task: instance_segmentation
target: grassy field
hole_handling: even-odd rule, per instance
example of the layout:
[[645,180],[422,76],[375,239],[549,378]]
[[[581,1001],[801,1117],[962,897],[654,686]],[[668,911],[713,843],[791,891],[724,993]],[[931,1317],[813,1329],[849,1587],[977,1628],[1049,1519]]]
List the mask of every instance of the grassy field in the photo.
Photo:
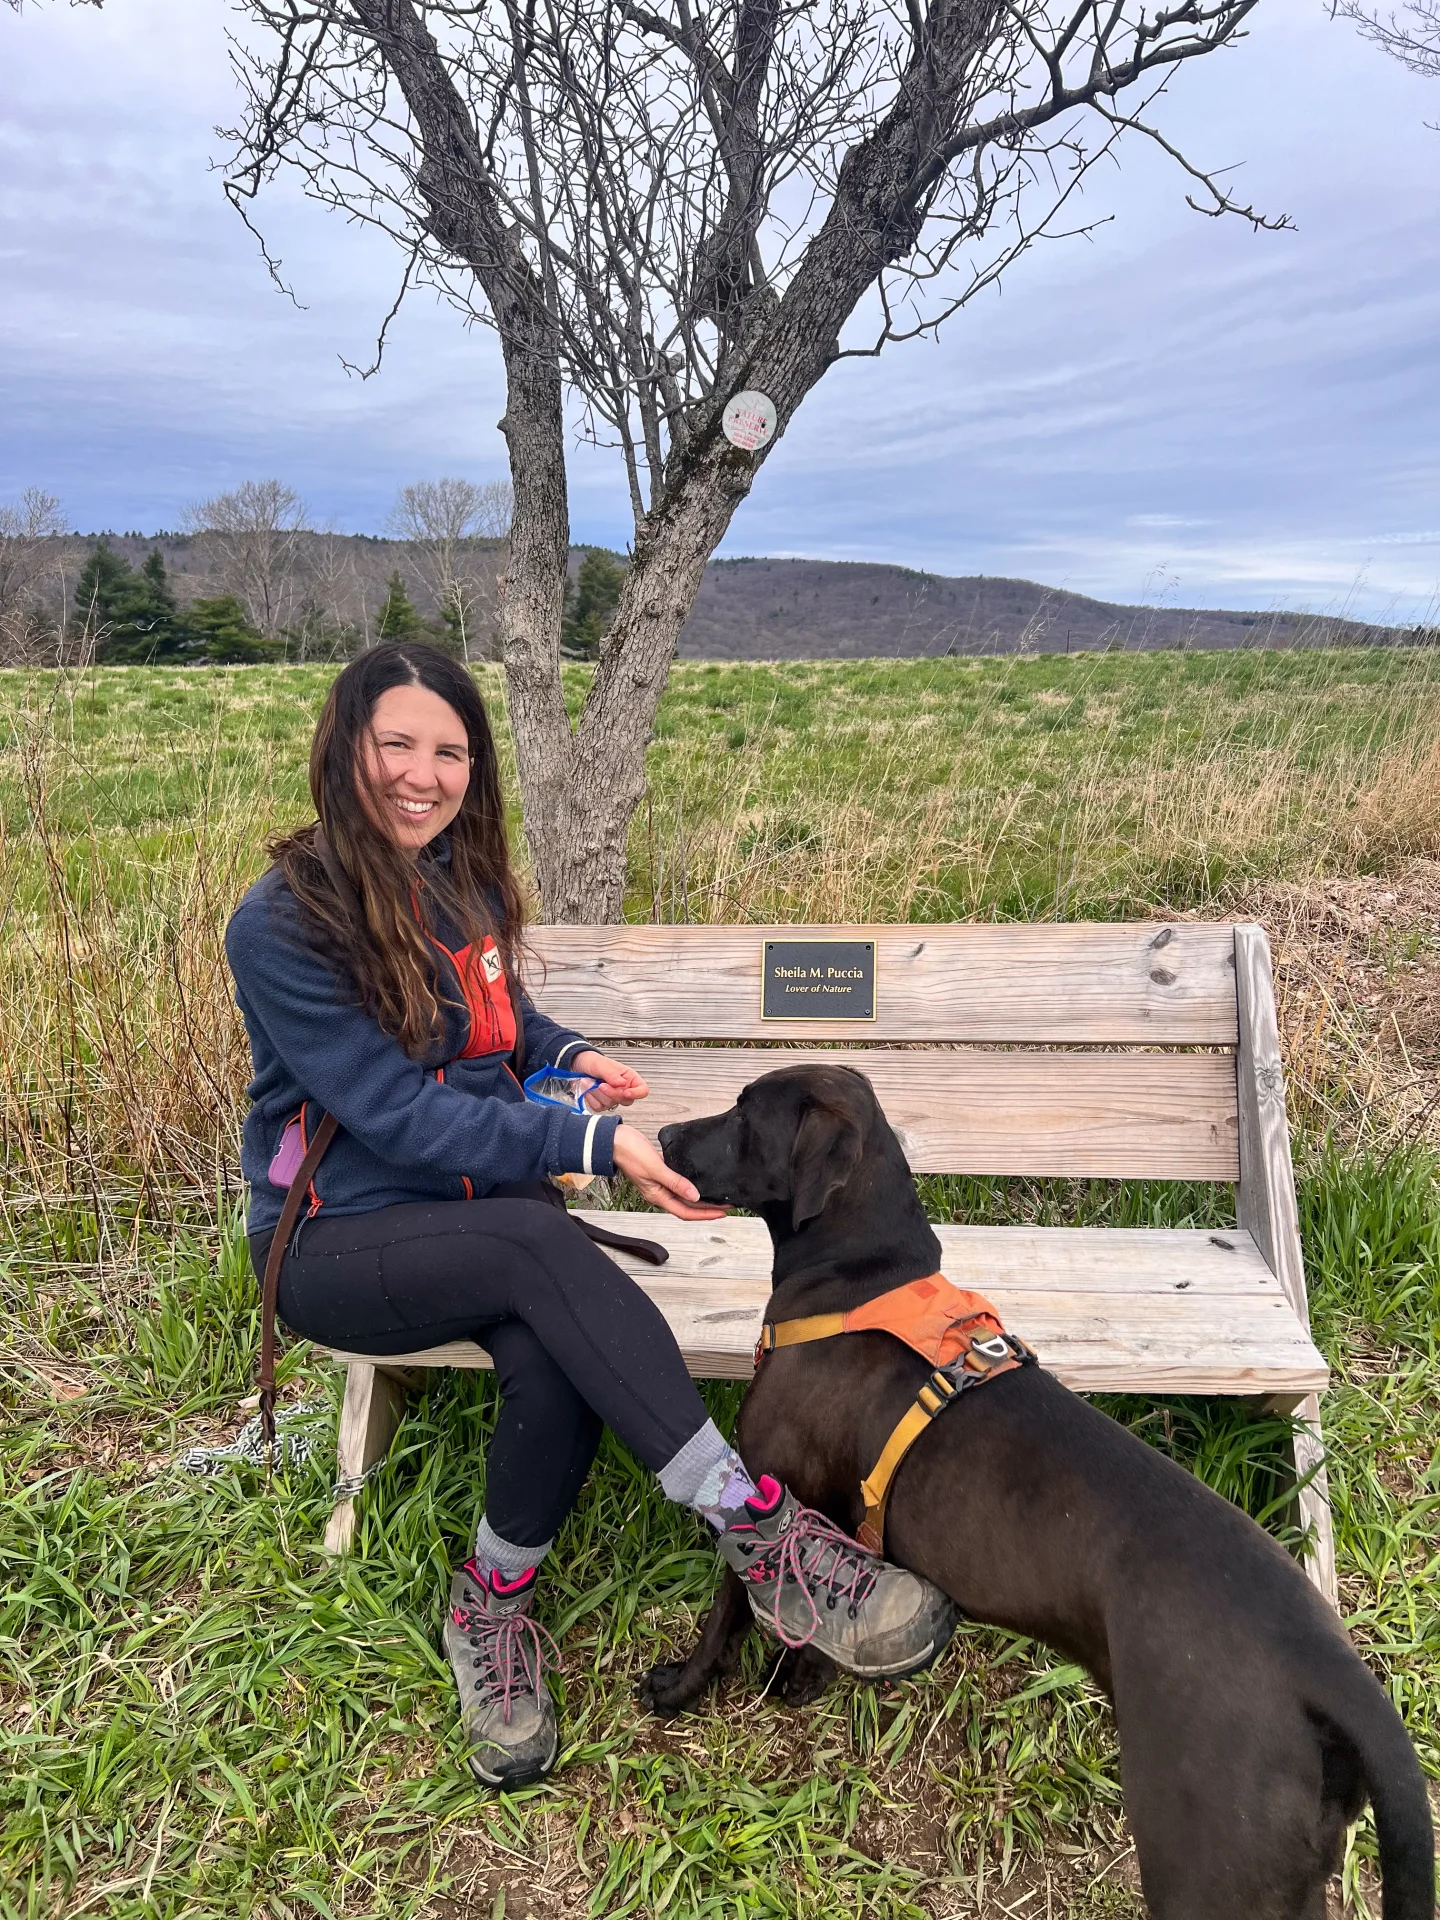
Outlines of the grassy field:
[[[1085,1678],[1025,1641],[971,1627],[933,1673],[884,1693],[844,1684],[801,1716],[768,1701],[758,1656],[719,1710],[662,1727],[633,1706],[633,1681],[688,1640],[712,1590],[716,1560],[696,1527],[609,1443],[546,1576],[546,1622],[564,1643],[565,1760],[550,1784],[504,1801],[478,1796],[459,1765],[448,1675],[435,1649],[444,1579],[481,1510],[490,1382],[445,1376],[411,1407],[390,1461],[364,1496],[358,1554],[337,1566],[317,1551],[329,1499],[337,1381],[297,1347],[286,1354],[287,1397],[316,1450],[266,1490],[247,1467],[196,1480],[171,1464],[184,1446],[231,1437],[243,1421],[257,1326],[233,1165],[245,1059],[218,943],[226,912],[262,863],[264,833],[305,817],[303,750],[329,672],[299,668],[0,676],[0,1916],[222,1916],[782,1916],[1137,1915],[1109,1714]],[[1440,952],[1440,919],[1407,907],[1440,856],[1440,654],[1371,651],[680,668],[667,697],[631,849],[630,913],[672,920],[1040,918],[1256,911],[1277,925],[1316,1332],[1336,1371],[1326,1413],[1346,1615],[1440,1780],[1440,1424],[1435,1395],[1440,1219],[1418,1008]],[[924,1183],[936,1217],[1218,1223],[1231,1217],[1225,1189],[953,1180]],[[1275,1503],[1282,1428],[1217,1404],[1111,1408],[1257,1515]],[[1363,1911],[1372,1839],[1363,1824],[1347,1856],[1347,1898]],[[733,1414],[735,1389],[711,1388],[717,1416]]]

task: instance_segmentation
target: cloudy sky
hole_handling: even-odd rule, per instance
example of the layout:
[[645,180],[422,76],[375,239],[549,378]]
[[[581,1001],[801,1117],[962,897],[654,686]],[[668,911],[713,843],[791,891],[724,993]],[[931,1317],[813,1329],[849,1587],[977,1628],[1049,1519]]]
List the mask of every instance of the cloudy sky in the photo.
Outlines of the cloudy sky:
[[[1440,588],[1440,403],[1435,376],[1440,313],[1440,131],[1440,85],[1415,78],[1328,17],[1324,0],[1263,0],[1247,43],[1184,71],[1163,109],[1166,128],[1206,165],[1237,165],[1232,191],[1296,222],[1296,233],[1264,234],[1189,211],[1182,179],[1156,153],[1132,149],[1088,189],[1086,216],[1114,215],[1091,238],[1054,244],[1030,256],[940,339],[838,366],[807,402],[734,525],[725,551],[877,559],[954,574],[1013,574],[1129,602],[1326,610],[1399,621],[1423,616]],[[210,168],[235,100],[224,47],[225,0],[109,0],[103,13],[44,0],[0,15],[0,501],[35,483],[57,494],[79,529],[172,527],[186,502],[249,477],[280,475],[303,491],[317,519],[349,530],[378,531],[398,484],[445,473],[500,477],[502,388],[494,343],[430,301],[406,309],[381,375],[362,384],[340,362],[365,359],[395,282],[389,250],[319,210],[277,198],[268,223],[303,306],[278,296]],[[571,505],[575,538],[623,546],[629,527],[620,477],[608,459],[577,451]]]

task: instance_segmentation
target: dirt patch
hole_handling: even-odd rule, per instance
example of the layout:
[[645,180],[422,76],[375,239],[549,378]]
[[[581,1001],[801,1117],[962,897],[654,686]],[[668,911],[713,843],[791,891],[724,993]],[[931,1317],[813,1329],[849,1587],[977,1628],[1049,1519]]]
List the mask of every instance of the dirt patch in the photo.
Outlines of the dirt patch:
[[443,1871],[448,1883],[445,1893],[434,1897],[426,1910],[427,1920],[569,1920],[586,1910],[591,1877],[578,1863],[573,1824],[548,1812],[539,1820],[533,1851],[527,1857],[482,1828],[461,1828],[445,1852]]

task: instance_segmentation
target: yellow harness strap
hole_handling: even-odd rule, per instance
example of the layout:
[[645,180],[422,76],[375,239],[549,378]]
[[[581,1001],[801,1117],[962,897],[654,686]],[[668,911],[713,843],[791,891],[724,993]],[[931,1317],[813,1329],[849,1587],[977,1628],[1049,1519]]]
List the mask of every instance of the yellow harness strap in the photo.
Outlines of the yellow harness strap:
[[[866,1512],[856,1537],[867,1550],[883,1555],[886,1505],[895,1474],[912,1444],[963,1389],[1034,1362],[1035,1354],[1023,1341],[1003,1331],[991,1305],[979,1295],[960,1295],[938,1274],[881,1296],[859,1311],[823,1314],[763,1325],[755,1363],[772,1350],[827,1339],[851,1331],[885,1331],[933,1359],[959,1335],[962,1350],[948,1371],[937,1367],[889,1435],[873,1468],[860,1487]],[[977,1309],[947,1323],[943,1343],[933,1326],[926,1329],[935,1344],[914,1337],[914,1294],[929,1299],[936,1281],[960,1304]],[[896,1301],[895,1324],[885,1325],[888,1301]]]
[[862,1482],[861,1493],[865,1503],[865,1515],[857,1536],[861,1544],[877,1554],[883,1555],[885,1513],[890,1487],[900,1463],[912,1444],[960,1390],[946,1374],[936,1371],[921,1389],[915,1401],[892,1431],[870,1475]]
[[846,1313],[841,1312],[806,1317],[778,1323],[766,1322],[762,1328],[761,1341],[762,1351],[809,1342],[834,1336],[846,1331]]

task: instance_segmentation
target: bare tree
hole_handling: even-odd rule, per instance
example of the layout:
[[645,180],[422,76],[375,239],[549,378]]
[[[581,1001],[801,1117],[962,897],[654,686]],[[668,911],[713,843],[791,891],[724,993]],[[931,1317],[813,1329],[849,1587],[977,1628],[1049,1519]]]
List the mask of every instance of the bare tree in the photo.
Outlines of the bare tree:
[[361,631],[352,614],[360,595],[355,566],[355,541],[329,526],[312,533],[303,543],[296,572],[303,575],[303,597],[292,630],[300,661],[315,657],[330,660],[352,649]]
[[[503,541],[508,537],[513,511],[513,491],[508,482],[477,483],[451,477],[404,486],[387,521],[388,530],[413,545],[421,575],[468,663],[474,656],[477,628],[480,557],[473,542],[478,538]],[[501,570],[491,565],[492,578]]]
[[1407,0],[1398,16],[1393,10],[1384,19],[1357,0],[1336,0],[1333,13],[1355,22],[1362,34],[1413,71],[1426,77],[1440,77],[1440,0]]
[[66,530],[58,498],[32,486],[24,491],[17,503],[0,505],[0,619],[12,619],[29,610],[34,596],[43,581],[55,571],[49,543]]
[[268,638],[275,638],[290,616],[298,540],[308,523],[307,508],[296,491],[278,479],[245,482],[238,488],[192,505],[183,516],[188,529],[207,536],[224,589],[240,598],[251,624]]
[[[1125,133],[1154,140],[1189,178],[1192,205],[1272,225],[1183,157],[1145,114],[1176,68],[1233,43],[1257,0],[728,0],[239,0],[250,27],[232,45],[245,103],[227,183],[233,204],[253,226],[256,195],[286,166],[319,201],[390,232],[406,253],[400,292],[425,279],[498,334],[508,385],[504,419],[515,504],[500,627],[527,832],[546,915],[559,920],[621,916],[628,824],[644,789],[645,752],[678,637],[710,557],[794,411],[837,359],[932,332],[1041,237],[1078,229],[1068,210],[1087,169]],[[558,665],[567,548],[567,399],[581,432],[618,450],[628,481],[635,533],[625,586],[577,724],[568,720]],[[726,405],[744,390],[768,395],[776,421],[770,442],[746,450],[723,431]]]

